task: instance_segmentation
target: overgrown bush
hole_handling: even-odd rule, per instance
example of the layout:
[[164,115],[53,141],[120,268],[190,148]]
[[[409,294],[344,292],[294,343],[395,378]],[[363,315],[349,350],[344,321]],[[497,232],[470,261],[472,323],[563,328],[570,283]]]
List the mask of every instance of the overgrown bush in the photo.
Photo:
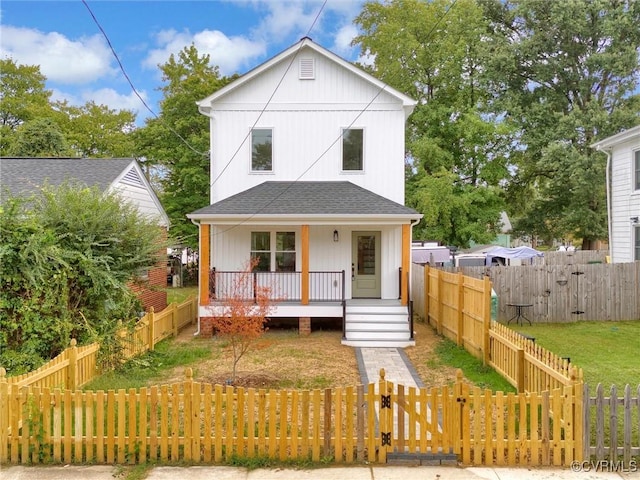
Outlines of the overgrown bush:
[[119,320],[127,321],[136,318],[140,307],[129,287],[139,273],[157,264],[161,238],[160,231],[151,219],[142,216],[134,206],[125,202],[115,194],[106,194],[97,189],[67,184],[57,188],[44,188],[42,194],[29,199],[12,198],[3,194],[3,202],[0,207],[0,363],[11,375],[30,370],[59,353],[68,346],[70,338],[76,338],[80,344],[112,337]]

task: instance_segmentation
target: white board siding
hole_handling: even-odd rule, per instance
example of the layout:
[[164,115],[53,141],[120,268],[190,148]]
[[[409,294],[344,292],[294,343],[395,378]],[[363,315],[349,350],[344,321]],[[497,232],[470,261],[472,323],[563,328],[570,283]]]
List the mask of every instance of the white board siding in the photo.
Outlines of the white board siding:
[[138,210],[141,214],[150,218],[157,222],[160,226],[169,227],[164,212],[159,209],[155,201],[153,196],[145,186],[136,186],[121,182],[113,186],[113,190],[117,192],[121,197],[135,205]]
[[[211,203],[216,202],[268,180],[279,181],[349,181],[399,203],[404,204],[404,134],[405,112],[401,99],[390,94],[309,48],[304,48],[297,57],[309,57],[315,59],[315,80],[300,80],[295,60],[271,101],[267,103],[289,64],[288,59],[243,84],[211,105],[211,175],[214,180],[211,190]],[[255,123],[255,128],[273,128],[273,172],[251,173],[251,145],[249,132]],[[364,128],[364,172],[342,172],[342,128]]]
[[614,263],[634,262],[634,230],[630,217],[640,216],[640,191],[634,190],[633,175],[634,152],[640,148],[640,137],[636,137],[614,146],[612,150],[611,171],[611,227],[612,231],[611,248],[612,259]]
[[[402,110],[363,113],[354,124],[358,111],[309,111],[267,112],[263,114],[255,128],[273,128],[273,172],[251,173],[251,145],[249,137],[242,145],[258,115],[258,112],[236,112],[232,115],[221,115],[215,120],[219,128],[214,127],[211,168],[213,183],[211,190],[211,203],[216,202],[266,181],[349,181],[400,204],[404,204],[404,123]],[[342,129],[351,126],[364,129],[364,167],[362,172],[342,172]]]
[[[379,228],[369,225],[360,228],[328,225],[324,226],[310,226],[309,265],[310,271],[345,271],[347,298],[351,298],[351,270],[352,254],[351,243],[352,231],[369,230],[381,230],[381,249],[384,253],[381,257],[381,298],[386,299],[395,299],[399,297],[398,284],[398,274],[401,263],[401,226],[393,227],[387,226]],[[215,267],[217,271],[239,271],[246,265],[250,257],[250,240],[252,231],[294,231],[296,235],[296,270],[300,272],[302,264],[300,226],[291,226],[261,225],[259,226],[241,226],[232,228],[221,226],[213,226],[211,234],[211,267]],[[333,232],[336,228],[339,233],[339,242],[333,242]]]

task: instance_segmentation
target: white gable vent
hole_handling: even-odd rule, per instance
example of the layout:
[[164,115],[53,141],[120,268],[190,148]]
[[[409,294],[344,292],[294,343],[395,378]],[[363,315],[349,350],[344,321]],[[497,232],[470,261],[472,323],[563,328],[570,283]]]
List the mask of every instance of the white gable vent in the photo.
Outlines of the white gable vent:
[[122,183],[123,183],[135,186],[143,187],[144,185],[135,168],[131,168],[124,176],[122,179]]
[[308,80],[315,79],[315,62],[313,58],[300,58],[299,63],[299,78],[304,80],[306,79]]

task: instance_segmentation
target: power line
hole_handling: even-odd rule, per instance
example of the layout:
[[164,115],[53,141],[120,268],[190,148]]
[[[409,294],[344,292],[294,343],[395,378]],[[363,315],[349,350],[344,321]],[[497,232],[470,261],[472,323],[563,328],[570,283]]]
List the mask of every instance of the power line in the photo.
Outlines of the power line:
[[134,93],[147,110],[157,119],[170,131],[180,139],[190,150],[199,155],[208,155],[210,152],[201,152],[194,148],[174,129],[169,125],[153,111],[139,93],[133,83],[126,71],[107,34],[89,6],[86,0],[82,0],[83,3],[105,39],[112,53],[118,64],[120,69],[131,88]]
[[[237,156],[240,151],[247,140],[270,104],[281,85],[294,62],[302,46],[302,41],[292,57],[284,72],[276,85],[274,89],[252,126],[247,133],[236,150],[215,179],[211,182],[210,187],[213,187],[215,184],[224,173]],[[327,0],[325,0],[321,6],[306,34],[305,37],[309,36],[327,3]]]
[[[298,177],[290,185],[268,202],[264,206],[242,221],[223,230],[214,235],[218,235],[229,231],[246,223],[253,218],[283,195],[311,169],[315,165],[325,156],[328,152],[343,136],[342,132]],[[347,128],[349,128],[362,116],[371,105],[385,89],[387,85],[385,82],[371,100],[356,116]],[[455,5],[458,0],[453,0],[450,6],[431,28],[427,34],[426,38],[430,37],[441,22]],[[251,133],[251,129],[243,140],[231,159],[220,174],[216,179],[216,182],[235,157],[246,140]],[[300,49],[300,47],[296,52],[275,89],[279,87],[297,55]],[[267,103],[260,113],[260,115],[252,127],[253,129],[264,112],[276,91],[274,91]]]

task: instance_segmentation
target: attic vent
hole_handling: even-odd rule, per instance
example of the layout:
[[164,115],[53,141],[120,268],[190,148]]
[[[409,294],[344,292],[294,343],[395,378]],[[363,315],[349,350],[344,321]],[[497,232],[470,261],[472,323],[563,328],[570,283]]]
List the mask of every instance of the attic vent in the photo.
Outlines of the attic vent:
[[144,185],[135,168],[131,168],[125,175],[122,179],[122,183],[128,184],[130,185],[143,187]]
[[299,63],[299,79],[315,79],[315,63],[313,58],[300,58]]

